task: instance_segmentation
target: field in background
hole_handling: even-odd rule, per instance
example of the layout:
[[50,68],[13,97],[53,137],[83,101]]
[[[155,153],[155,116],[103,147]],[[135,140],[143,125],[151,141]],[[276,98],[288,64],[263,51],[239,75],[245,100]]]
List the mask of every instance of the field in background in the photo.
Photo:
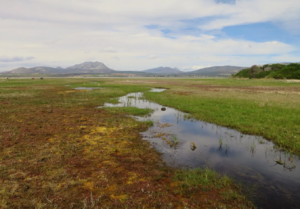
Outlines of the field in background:
[[[205,82],[210,85],[215,82],[227,82],[227,80],[195,80],[151,79],[147,80],[109,79],[67,79],[61,78],[40,80],[18,79],[0,79],[0,208],[144,208],[254,208],[241,194],[240,189],[226,176],[221,177],[216,173],[208,169],[195,169],[188,171],[167,168],[160,159],[160,155],[144,141],[139,133],[151,126],[152,121],[138,122],[126,115],[138,115],[149,114],[149,110],[140,110],[136,108],[96,108],[107,102],[116,102],[116,98],[131,92],[145,92],[154,86],[171,88],[160,97],[169,99],[173,96],[176,100],[184,102],[188,96],[200,92],[193,85],[201,85]],[[92,87],[97,89],[90,91],[73,89],[77,87]],[[147,93],[147,97],[155,100],[156,98]],[[162,102],[171,102],[166,100]]]

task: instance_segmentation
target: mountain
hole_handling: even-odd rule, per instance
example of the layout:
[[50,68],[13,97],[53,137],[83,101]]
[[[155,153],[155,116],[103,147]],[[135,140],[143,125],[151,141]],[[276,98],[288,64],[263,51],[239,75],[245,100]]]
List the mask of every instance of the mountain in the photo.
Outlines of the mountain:
[[32,74],[36,73],[41,74],[83,74],[106,73],[110,73],[115,72],[115,71],[109,68],[102,63],[100,62],[84,62],[84,63],[65,68],[58,67],[56,68],[40,66],[42,67],[36,67],[28,68],[22,67],[9,71],[1,72],[1,74]]
[[116,71],[109,68],[101,62],[85,62],[83,63],[74,65],[66,68],[56,67],[57,68],[43,66],[37,67],[33,67],[29,68],[21,67],[10,71],[2,72],[0,74],[8,74],[17,75],[24,74],[22,75],[35,74],[50,74],[54,75],[79,74],[108,74],[111,76],[152,76],[159,75],[164,76],[168,75],[179,76],[230,76],[231,74],[235,74],[246,67],[230,66],[218,66],[205,68],[194,71],[186,72],[181,71],[177,68],[163,67],[159,67],[142,71]]
[[43,74],[52,74],[61,73],[61,68],[44,67],[42,66],[40,67],[36,67],[28,68],[22,67],[9,71],[1,72],[1,74],[32,74],[36,73]]
[[183,74],[185,75],[189,75],[206,76],[229,76],[232,74],[234,74],[245,68],[246,67],[232,66],[215,66],[213,67],[209,67],[189,72]]
[[86,73],[110,73],[115,71],[111,69],[107,67],[107,66],[100,62],[83,62],[85,63],[75,65],[70,67],[65,68],[65,71],[71,72]]
[[142,71],[148,73],[163,74],[179,74],[183,72],[181,71],[177,68],[163,67],[159,67],[155,68]]

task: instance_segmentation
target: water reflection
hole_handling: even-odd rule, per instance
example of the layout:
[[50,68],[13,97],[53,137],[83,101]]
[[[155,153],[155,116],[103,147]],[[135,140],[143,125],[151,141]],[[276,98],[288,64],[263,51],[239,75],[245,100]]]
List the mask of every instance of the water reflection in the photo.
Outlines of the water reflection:
[[[242,183],[244,191],[249,193],[258,207],[267,208],[300,208],[300,201],[299,197],[300,191],[300,164],[299,157],[279,150],[274,148],[274,144],[259,136],[247,135],[231,129],[191,118],[188,114],[179,111],[173,108],[168,107],[163,110],[161,105],[145,100],[142,93],[131,93],[119,99],[119,104],[110,104],[106,103],[105,106],[114,107],[119,106],[132,106],[140,108],[150,108],[155,110],[150,116],[144,117],[136,117],[137,120],[150,120],[154,121],[154,125],[146,131],[141,133],[159,152],[163,153],[162,158],[169,166],[178,167],[210,167],[221,173],[227,174],[238,181]],[[153,89],[152,92],[159,92],[164,91],[161,89]]]

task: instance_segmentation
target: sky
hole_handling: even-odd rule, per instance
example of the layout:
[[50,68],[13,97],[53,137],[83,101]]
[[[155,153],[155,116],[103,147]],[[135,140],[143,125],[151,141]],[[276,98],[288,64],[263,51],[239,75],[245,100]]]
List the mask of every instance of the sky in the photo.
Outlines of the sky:
[[92,61],[102,62],[110,68],[116,70],[145,70],[161,66],[176,67],[184,71],[189,71],[212,66],[232,65],[245,67],[270,63],[291,62],[300,62],[300,0],[162,0],[28,0],[0,0],[0,71],[11,70],[20,67],[46,66],[55,67],[66,67],[85,62]]

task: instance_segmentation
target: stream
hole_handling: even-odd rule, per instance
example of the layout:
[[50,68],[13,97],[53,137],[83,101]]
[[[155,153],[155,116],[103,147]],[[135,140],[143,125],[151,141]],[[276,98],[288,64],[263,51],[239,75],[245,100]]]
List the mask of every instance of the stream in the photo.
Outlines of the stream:
[[[179,168],[203,168],[208,167],[222,174],[226,174],[238,183],[241,183],[244,194],[259,208],[300,208],[300,161],[299,156],[290,154],[289,152],[282,151],[275,147],[273,143],[259,136],[250,135],[244,134],[235,130],[199,120],[193,119],[186,113],[145,100],[142,93],[131,93],[119,98],[119,104],[113,104],[105,103],[105,107],[117,107],[130,106],[140,108],[150,108],[154,110],[149,116],[143,117],[135,117],[138,121],[151,120],[155,124],[146,131],[141,133],[144,140],[148,140],[152,145],[156,149],[162,154],[162,158],[168,166]],[[164,91],[164,89],[153,89],[150,91],[158,93]]]

